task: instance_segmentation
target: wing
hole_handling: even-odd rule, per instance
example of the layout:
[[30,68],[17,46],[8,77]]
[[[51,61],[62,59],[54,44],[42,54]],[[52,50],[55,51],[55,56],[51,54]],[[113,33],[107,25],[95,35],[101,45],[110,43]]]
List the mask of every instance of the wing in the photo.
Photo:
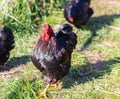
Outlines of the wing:
[[41,41],[43,40],[39,40],[35,48],[33,55],[32,54],[31,58],[34,64],[39,70],[43,72],[45,70],[59,70],[61,69],[60,65],[62,64],[66,64],[69,60],[69,55],[67,51],[62,45],[57,42],[56,43],[56,38],[54,37],[55,38],[51,38],[51,39],[47,44],[43,42]]

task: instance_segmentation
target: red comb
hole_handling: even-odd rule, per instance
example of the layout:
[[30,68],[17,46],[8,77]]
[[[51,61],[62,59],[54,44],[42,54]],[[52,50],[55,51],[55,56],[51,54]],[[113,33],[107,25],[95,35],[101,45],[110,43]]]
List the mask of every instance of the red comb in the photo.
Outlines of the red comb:
[[47,33],[52,33],[53,31],[50,25],[46,23],[44,26],[44,30],[47,31],[49,32]]

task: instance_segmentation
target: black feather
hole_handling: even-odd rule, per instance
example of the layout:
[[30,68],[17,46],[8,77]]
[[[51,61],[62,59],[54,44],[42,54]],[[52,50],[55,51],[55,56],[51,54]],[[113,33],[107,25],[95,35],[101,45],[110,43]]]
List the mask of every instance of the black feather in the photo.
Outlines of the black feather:
[[[94,12],[92,8],[89,7],[90,5],[91,0],[71,0],[66,6],[64,9],[64,16],[67,21],[73,24],[78,28],[82,27],[81,26],[86,24]],[[71,15],[73,17],[73,21],[72,23],[69,19]]]
[[40,37],[36,45],[33,53],[31,57],[33,63],[48,79],[48,83],[53,84],[51,83],[55,83],[62,78],[68,73],[71,66],[71,55],[75,47],[77,42],[77,38],[76,34],[72,32],[72,27],[68,24],[63,24],[59,30],[54,34],[52,34],[50,40],[48,41],[43,41]]
[[0,31],[0,65],[2,65],[8,60],[10,55],[10,51],[14,48],[14,44],[15,40],[14,42],[14,36],[11,30],[5,26],[1,28]]

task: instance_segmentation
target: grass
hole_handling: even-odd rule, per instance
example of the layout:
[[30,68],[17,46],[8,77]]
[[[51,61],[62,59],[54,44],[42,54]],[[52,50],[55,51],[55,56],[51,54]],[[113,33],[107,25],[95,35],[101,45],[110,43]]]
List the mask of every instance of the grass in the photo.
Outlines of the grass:
[[[103,1],[104,0],[95,1],[97,0],[92,0],[91,6],[94,8],[94,14],[86,26],[83,27],[83,29],[77,29],[73,27],[78,37],[78,42],[76,50],[72,53],[72,63],[71,69],[68,75],[62,80],[63,84],[62,85],[62,89],[49,90],[48,95],[48,99],[120,99],[120,42],[120,31],[108,28],[109,25],[116,26],[120,27],[120,19],[119,14],[120,10],[119,8],[120,4],[119,0],[115,0],[111,1],[107,0]],[[13,19],[10,19],[9,23],[4,22],[7,26],[11,27],[14,33],[15,37],[15,49],[11,51],[11,56],[8,62],[0,69],[1,73],[7,67],[11,71],[12,68],[21,67],[20,70],[6,74],[1,74],[0,81],[0,99],[36,99],[37,95],[44,90],[45,86],[46,86],[43,82],[43,77],[41,73],[35,68],[30,59],[30,56],[34,48],[36,42],[42,30],[42,25],[46,22],[50,23],[54,28],[58,24],[62,24],[66,22],[60,10],[54,9],[51,15],[44,17],[41,21],[37,20],[39,23],[39,27],[40,33],[37,33],[36,26],[34,28],[34,23],[31,23],[28,28],[23,28],[18,22],[10,21]],[[24,17],[21,17],[21,20],[23,20]],[[29,21],[25,20],[23,23]],[[58,16],[59,13],[59,18]],[[27,27],[27,22],[26,25]]]

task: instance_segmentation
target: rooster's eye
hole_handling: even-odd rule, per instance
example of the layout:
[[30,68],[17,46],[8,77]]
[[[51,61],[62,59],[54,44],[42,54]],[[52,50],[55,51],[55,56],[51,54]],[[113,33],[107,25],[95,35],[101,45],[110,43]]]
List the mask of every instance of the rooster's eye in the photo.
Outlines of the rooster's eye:
[[70,27],[67,31],[69,32],[73,30],[71,29]]

